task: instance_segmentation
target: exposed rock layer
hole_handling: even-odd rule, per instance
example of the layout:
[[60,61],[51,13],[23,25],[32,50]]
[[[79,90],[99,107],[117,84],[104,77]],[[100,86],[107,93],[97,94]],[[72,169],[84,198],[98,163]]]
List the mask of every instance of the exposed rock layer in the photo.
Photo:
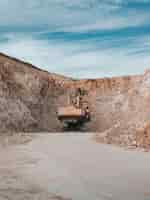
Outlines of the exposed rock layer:
[[57,107],[60,105],[65,105],[67,101],[67,94],[79,87],[86,90],[86,94],[85,99],[89,101],[90,108],[92,113],[92,121],[87,125],[86,130],[98,133],[98,139],[110,143],[137,145],[143,147],[145,143],[149,145],[148,139],[141,139],[141,137],[149,138],[149,126],[144,124],[149,124],[150,120],[150,73],[148,70],[144,75],[138,76],[131,76],[111,78],[107,78],[92,80],[75,80],[43,71],[27,63],[22,62],[16,59],[0,54],[0,124],[1,132],[15,131],[19,132],[22,131],[26,132],[30,131],[34,132],[45,131],[61,131],[61,126],[57,119],[56,114]]

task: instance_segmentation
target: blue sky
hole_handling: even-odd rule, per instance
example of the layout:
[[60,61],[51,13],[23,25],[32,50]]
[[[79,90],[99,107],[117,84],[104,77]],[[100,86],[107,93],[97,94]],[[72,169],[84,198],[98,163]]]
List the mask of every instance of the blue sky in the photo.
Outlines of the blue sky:
[[138,74],[143,73],[146,69],[150,68],[150,0],[12,0],[0,0],[0,51],[7,54],[21,59],[31,63],[51,72],[59,73],[76,78],[89,78],[108,77],[132,74]]

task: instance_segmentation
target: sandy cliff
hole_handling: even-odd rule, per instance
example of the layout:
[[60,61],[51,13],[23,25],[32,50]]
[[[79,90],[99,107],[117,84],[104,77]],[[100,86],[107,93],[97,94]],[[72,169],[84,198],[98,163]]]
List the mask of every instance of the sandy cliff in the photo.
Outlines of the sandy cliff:
[[0,53],[0,124],[1,132],[16,131],[26,131],[24,132],[33,131],[60,131],[61,127],[56,117],[56,110],[59,105],[64,105],[67,100],[67,93],[79,87],[85,89],[87,93],[85,97],[89,102],[92,113],[92,120],[86,127],[87,131],[97,132],[97,136],[98,140],[113,143],[137,145],[142,146],[144,145],[149,146],[150,103],[150,73],[148,70],[144,75],[138,76],[131,76],[111,78],[107,78],[92,80],[75,80],[43,71],[32,65],[20,61]]
[[57,96],[63,92],[63,88],[59,86],[58,88],[57,79],[63,82],[64,77],[59,77],[56,75],[50,74],[39,69],[33,66],[19,61],[1,54],[0,57],[0,122],[1,132],[10,131],[52,131],[57,130],[57,121],[55,115],[55,107]]

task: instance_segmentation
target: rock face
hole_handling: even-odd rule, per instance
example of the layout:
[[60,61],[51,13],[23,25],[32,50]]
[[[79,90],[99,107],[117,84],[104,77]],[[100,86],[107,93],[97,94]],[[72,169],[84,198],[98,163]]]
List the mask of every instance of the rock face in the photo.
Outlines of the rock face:
[[59,81],[57,84],[57,79],[63,82],[64,78],[60,76],[54,75],[40,70],[31,65],[27,64],[1,54],[0,57],[0,124],[1,132],[14,131],[53,131],[57,130],[58,125],[58,121],[56,119],[56,103],[57,96],[61,95],[61,93],[64,93],[64,89],[59,86]]
[[52,131],[54,132],[61,131],[61,126],[56,116],[56,111],[58,106],[64,106],[66,103],[68,94],[78,88],[82,88],[86,91],[85,100],[89,100],[90,109],[92,113],[92,121],[87,125],[86,130],[88,131],[97,132],[97,139],[109,143],[113,143],[125,145],[138,145],[143,147],[146,142],[147,147],[150,143],[150,139],[140,139],[150,137],[144,135],[149,135],[150,111],[150,73],[148,70],[144,75],[138,76],[131,76],[111,78],[107,78],[92,80],[75,80],[43,71],[29,64],[7,56],[3,54],[0,54],[0,124],[1,132],[15,131],[19,132],[22,131],[27,132]]

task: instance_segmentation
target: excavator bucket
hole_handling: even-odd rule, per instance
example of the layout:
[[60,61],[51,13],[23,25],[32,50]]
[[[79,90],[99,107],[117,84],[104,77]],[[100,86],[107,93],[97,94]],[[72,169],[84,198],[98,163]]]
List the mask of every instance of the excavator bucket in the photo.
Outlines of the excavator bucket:
[[[90,121],[90,113],[87,108],[89,107],[84,108],[83,106],[82,108],[82,99],[80,94],[78,95],[77,95],[75,99],[71,99],[70,101],[71,103],[69,105],[61,107],[58,108],[57,115],[59,121],[63,123],[68,125],[68,126],[72,125],[73,126],[82,125],[87,122]],[[71,105],[72,102],[76,102],[75,103]]]
[[78,118],[79,116],[79,118],[83,116],[84,116],[84,111],[82,109],[73,107],[74,106],[68,106],[64,107],[60,107],[58,110],[58,117],[61,118],[68,118],[73,117]]

